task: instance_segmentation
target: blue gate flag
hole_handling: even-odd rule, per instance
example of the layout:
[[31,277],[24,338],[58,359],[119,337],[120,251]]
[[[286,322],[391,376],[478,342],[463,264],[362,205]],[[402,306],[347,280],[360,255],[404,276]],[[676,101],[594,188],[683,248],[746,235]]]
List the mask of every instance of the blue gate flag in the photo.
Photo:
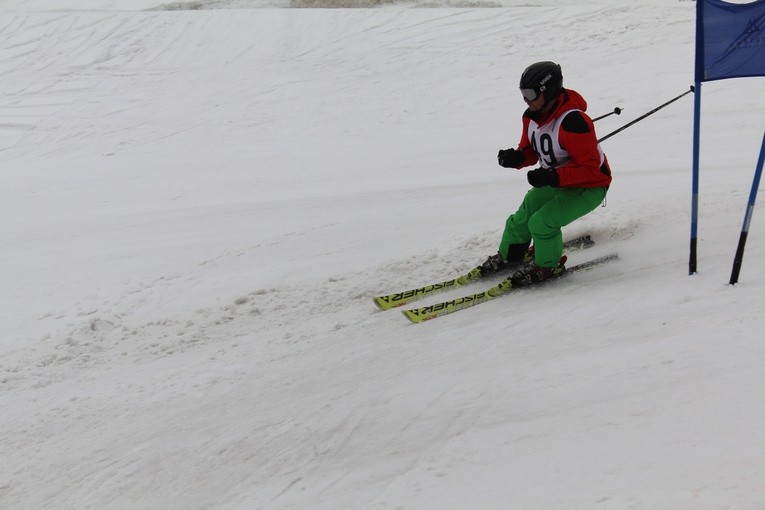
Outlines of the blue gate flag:
[[740,77],[765,76],[765,0],[759,0],[745,4],[734,4],[719,0],[697,0],[695,81],[699,82]]

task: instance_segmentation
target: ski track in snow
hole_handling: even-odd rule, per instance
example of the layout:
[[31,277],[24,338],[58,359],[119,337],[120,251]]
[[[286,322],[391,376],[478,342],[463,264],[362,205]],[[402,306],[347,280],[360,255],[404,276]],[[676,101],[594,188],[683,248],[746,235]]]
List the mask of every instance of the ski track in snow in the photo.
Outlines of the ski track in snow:
[[[140,312],[156,298],[157,288],[172,287],[188,277],[181,274],[171,274],[127,288],[114,302],[106,301],[99,308],[78,310],[72,329],[31,340],[25,349],[6,355],[0,365],[6,374],[0,381],[2,390],[17,390],[23,387],[39,387],[62,381],[75,372],[81,373],[105,365],[142,363],[155,358],[181,354],[190,349],[208,346],[235,349],[240,342],[286,345],[304,343],[314,337],[331,338],[332,333],[347,328],[361,329],[381,320],[388,321],[395,311],[387,313],[385,318],[370,305],[372,295],[411,288],[413,276],[422,284],[431,283],[465,272],[476,264],[475,253],[490,253],[494,247],[492,231],[466,240],[443,254],[433,250],[390,262],[371,271],[336,275],[322,281],[308,281],[302,284],[257,289],[233,298],[230,303],[213,308],[190,309],[182,318],[166,317],[140,323]],[[428,301],[443,300],[469,292],[464,288],[441,294]],[[65,314],[47,313],[38,319],[54,324],[65,318]],[[588,255],[603,249],[576,253],[571,259],[587,260]],[[592,232],[601,242],[608,239],[603,233]],[[315,323],[324,323],[325,331],[316,331]],[[481,283],[481,287],[490,285],[490,281]]]

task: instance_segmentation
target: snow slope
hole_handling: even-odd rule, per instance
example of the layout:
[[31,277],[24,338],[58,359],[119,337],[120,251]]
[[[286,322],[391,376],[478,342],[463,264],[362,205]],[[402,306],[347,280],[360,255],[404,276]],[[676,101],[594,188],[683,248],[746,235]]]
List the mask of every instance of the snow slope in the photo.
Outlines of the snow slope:
[[160,2],[7,1],[0,25],[0,167],[4,177],[0,195],[0,300],[0,508],[524,509],[757,509],[765,505],[765,429],[762,259],[765,248],[760,206],[756,207],[739,285],[727,285],[763,130],[764,89],[760,78],[704,84],[699,274],[688,276],[692,102],[690,95],[604,143],[616,177],[605,206],[565,229],[569,236],[591,231],[598,244],[570,261],[618,250],[620,262],[421,325],[408,324],[399,313],[375,310],[369,297],[433,281],[468,269],[496,250],[500,229],[527,189],[525,174],[497,167],[495,151],[516,144],[524,105],[516,89],[518,74],[531,62],[552,58],[563,65],[566,85],[583,93],[594,116],[621,106],[625,112],[596,123],[601,136],[684,91],[693,82],[693,2],[596,0],[591,2],[505,1],[501,9],[455,8],[154,10]]

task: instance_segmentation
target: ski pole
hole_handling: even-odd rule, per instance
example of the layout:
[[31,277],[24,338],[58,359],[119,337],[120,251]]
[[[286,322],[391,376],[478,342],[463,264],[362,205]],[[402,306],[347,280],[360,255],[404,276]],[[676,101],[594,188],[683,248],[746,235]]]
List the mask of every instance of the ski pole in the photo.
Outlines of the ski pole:
[[613,111],[603,115],[597,117],[591,120],[594,122],[614,114],[619,115],[622,111],[622,109],[618,107],[615,107]]
[[689,90],[678,96],[655,108],[647,113],[628,123],[616,130],[606,135],[598,140],[598,144],[599,143],[613,136],[638,122],[655,113],[666,106],[676,101],[686,95],[695,91],[694,86],[691,86]]
[[[616,134],[623,131],[634,124],[636,124],[650,115],[652,115],[660,110],[669,104],[673,103],[682,97],[694,91],[693,85],[691,85],[691,89],[684,92],[678,96],[671,99],[665,103],[658,106],[649,112],[642,115],[636,119],[624,125],[618,129],[609,133],[605,136],[598,139],[598,143],[607,140]],[[565,158],[550,166],[550,168],[556,168],[567,162],[570,158]]]
[[[695,91],[694,86],[690,86],[690,90],[683,93],[648,112],[610,133],[597,140],[598,143],[600,143],[624,130],[629,127],[651,115],[668,105],[676,101],[686,95]],[[549,166],[550,169],[555,168],[569,161],[570,157],[568,157]]]

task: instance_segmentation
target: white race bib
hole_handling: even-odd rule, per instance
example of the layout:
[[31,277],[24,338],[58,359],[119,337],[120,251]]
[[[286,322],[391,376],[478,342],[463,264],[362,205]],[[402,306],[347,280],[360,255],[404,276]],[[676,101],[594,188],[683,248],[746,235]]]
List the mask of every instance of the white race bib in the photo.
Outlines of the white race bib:
[[[564,118],[570,113],[574,111],[582,111],[577,109],[573,109],[564,112],[552,122],[550,122],[540,127],[533,119],[529,123],[527,134],[533,149],[537,154],[542,167],[547,168],[553,167],[570,157],[569,153],[559,144],[559,131]],[[604,160],[603,152],[598,143],[598,149],[600,156],[600,164],[603,164]]]

